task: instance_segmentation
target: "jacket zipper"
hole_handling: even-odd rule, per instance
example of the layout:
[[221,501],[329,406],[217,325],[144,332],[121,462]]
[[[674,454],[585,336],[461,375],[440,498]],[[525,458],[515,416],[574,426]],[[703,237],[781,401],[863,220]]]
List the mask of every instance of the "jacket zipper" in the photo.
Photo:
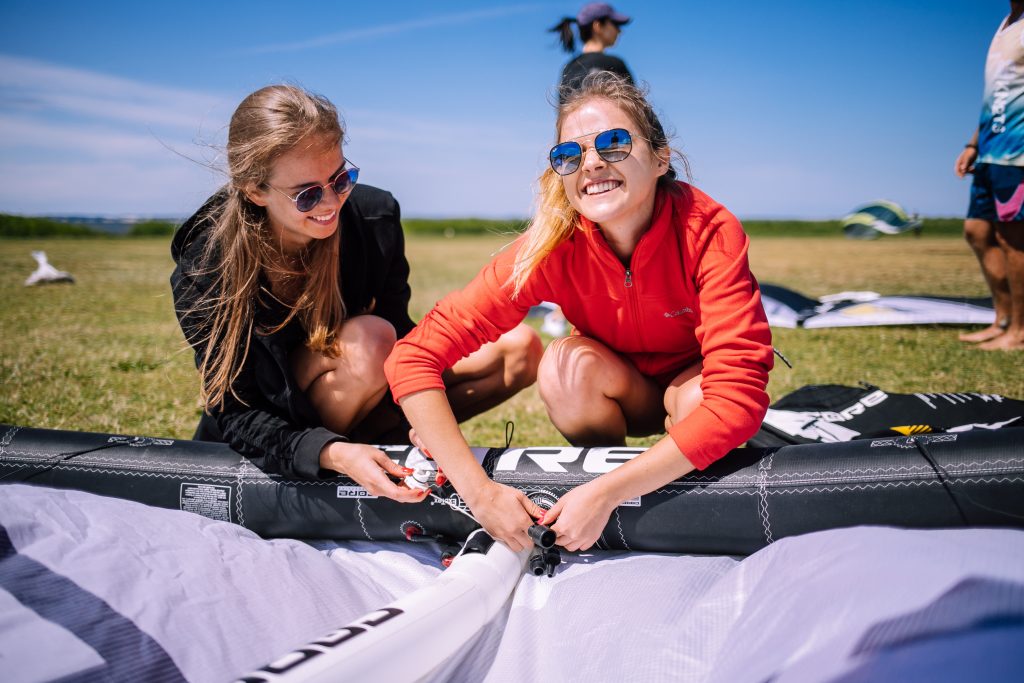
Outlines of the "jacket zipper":
[[629,303],[630,311],[633,316],[635,333],[638,342],[643,339],[639,306],[633,283],[634,272],[630,266],[626,266],[625,274],[624,287],[627,290],[626,295]]

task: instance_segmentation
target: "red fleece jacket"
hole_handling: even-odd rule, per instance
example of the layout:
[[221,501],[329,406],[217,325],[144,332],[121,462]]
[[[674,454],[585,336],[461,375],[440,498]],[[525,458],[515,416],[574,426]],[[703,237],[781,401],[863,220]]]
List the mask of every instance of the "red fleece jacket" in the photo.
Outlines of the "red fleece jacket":
[[646,376],[662,376],[703,360],[701,388],[704,396],[698,408],[668,430],[674,442],[695,467],[703,469],[752,436],[760,426],[769,402],[765,389],[773,362],[770,333],[757,284],[749,269],[747,254],[749,241],[736,217],[697,188],[678,182],[679,192],[658,190],[651,228],[640,238],[627,269],[614,254],[598,228],[582,216],[578,230],[537,267],[514,300],[509,279],[522,238],[488,264],[465,289],[446,295],[410,334],[398,342],[384,366],[395,400],[424,389],[444,389],[441,372],[521,322],[531,306],[543,301],[557,302],[578,334],[597,340],[629,359]]

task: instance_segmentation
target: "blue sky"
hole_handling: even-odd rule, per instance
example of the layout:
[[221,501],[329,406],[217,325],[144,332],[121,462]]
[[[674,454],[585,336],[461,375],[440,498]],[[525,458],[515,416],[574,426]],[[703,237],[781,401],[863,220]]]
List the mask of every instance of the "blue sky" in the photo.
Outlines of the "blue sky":
[[[393,191],[407,216],[526,217],[553,133],[550,97],[565,57],[545,29],[579,8],[579,2],[374,2],[297,4],[277,2],[49,2],[5,0],[0,4],[0,213],[186,216],[224,180],[216,169],[230,114],[245,94],[271,82],[294,82],[326,95],[341,109],[349,131],[346,152],[362,169],[361,181]],[[649,83],[652,99],[691,164],[695,183],[742,217],[837,218],[861,202],[885,197],[925,216],[960,216],[965,209],[970,182],[954,178],[952,164],[978,122],[986,47],[1010,4],[1005,0],[864,0],[853,2],[782,0],[773,3],[647,2],[622,0],[615,8],[634,17],[611,52],[624,58],[638,79]]]

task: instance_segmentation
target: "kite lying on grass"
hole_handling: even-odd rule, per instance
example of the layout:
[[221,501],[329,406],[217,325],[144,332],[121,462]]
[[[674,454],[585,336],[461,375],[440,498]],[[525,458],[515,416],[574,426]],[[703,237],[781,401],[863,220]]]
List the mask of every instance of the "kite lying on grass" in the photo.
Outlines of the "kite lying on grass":
[[910,216],[898,205],[890,201],[880,200],[856,208],[842,220],[843,230],[847,237],[853,239],[875,239],[883,235],[894,235],[913,230],[918,236],[921,231],[921,221],[914,217]]
[[41,284],[63,282],[74,283],[76,279],[67,272],[58,270],[48,262],[45,252],[41,251],[32,251],[32,255],[38,263],[38,267],[25,281],[25,286],[31,286]]
[[941,324],[990,324],[996,319],[990,298],[955,298],[917,295],[883,296],[875,292],[844,292],[813,299],[783,286],[761,283],[762,300],[770,326],[778,328],[811,328],[894,325]]

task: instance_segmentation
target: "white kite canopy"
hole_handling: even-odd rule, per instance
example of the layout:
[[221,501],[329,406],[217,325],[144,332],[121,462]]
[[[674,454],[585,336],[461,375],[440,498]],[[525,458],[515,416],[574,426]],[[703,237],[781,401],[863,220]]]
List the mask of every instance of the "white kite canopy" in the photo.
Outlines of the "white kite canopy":
[[[425,673],[442,665],[460,650],[501,611],[523,576],[530,549],[514,552],[502,543],[495,542],[480,528],[473,535],[485,537],[491,544],[477,552],[463,552],[456,556],[450,567],[428,584],[388,605],[374,610],[344,626],[335,628],[320,637],[277,658],[260,669],[238,679],[239,683],[328,683],[352,680],[379,680],[394,683],[413,683],[422,679]],[[395,656],[395,649],[409,644],[415,646],[415,656]]]
[[897,325],[943,324],[991,324],[996,318],[990,299],[974,298],[955,298],[911,295],[883,296],[875,292],[857,291],[826,295],[814,300],[787,287],[765,283],[761,285],[762,300],[770,326],[778,328],[809,328]]
[[25,281],[25,286],[32,286],[41,284],[63,282],[74,283],[76,279],[67,272],[58,270],[48,262],[47,255],[42,251],[31,251],[32,255],[38,263],[38,267]]
[[[926,530],[858,526],[781,539],[749,558],[605,551],[568,555],[555,578],[522,575],[511,598],[477,634],[456,645],[453,656],[437,667],[422,656],[426,641],[398,638],[379,671],[401,662],[429,683],[529,681],[690,681],[702,683],[829,680],[860,673],[858,680],[979,680],[1017,680],[1024,663],[1020,628],[1024,620],[1024,531],[986,528]],[[430,544],[358,541],[305,543],[262,539],[237,525],[80,492],[13,484],[0,494],[0,653],[5,681],[77,679],[226,682],[342,626],[366,620],[359,616],[427,587],[443,576]],[[341,680],[389,680],[383,676],[362,678],[342,662],[334,670]],[[440,631],[451,618],[435,621]]]

